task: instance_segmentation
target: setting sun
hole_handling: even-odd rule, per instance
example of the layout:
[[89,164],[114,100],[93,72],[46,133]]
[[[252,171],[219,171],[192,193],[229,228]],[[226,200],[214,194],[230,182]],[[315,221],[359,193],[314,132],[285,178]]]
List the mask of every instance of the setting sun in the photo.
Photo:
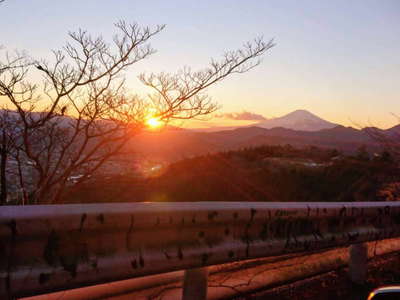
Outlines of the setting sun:
[[146,122],[147,126],[150,128],[155,129],[161,127],[163,123],[157,118],[155,117],[151,117],[153,118],[149,118]]

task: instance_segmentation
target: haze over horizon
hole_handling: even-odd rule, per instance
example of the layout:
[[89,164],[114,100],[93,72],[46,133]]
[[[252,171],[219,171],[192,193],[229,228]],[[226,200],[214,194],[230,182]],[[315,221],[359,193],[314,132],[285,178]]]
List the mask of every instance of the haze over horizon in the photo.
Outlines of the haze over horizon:
[[[280,127],[297,131],[319,131],[325,129],[331,129],[335,127],[340,126],[361,130],[365,128],[374,127],[384,130],[396,128],[400,125],[399,122],[388,128],[377,127],[375,124],[343,124],[332,122],[329,120],[324,119],[310,111],[302,109],[297,109],[286,114],[267,119],[264,115],[249,112],[244,110],[237,113],[220,113],[214,114],[213,118],[207,121],[192,121],[191,126],[186,128],[201,131],[208,131],[206,132],[228,130],[246,127],[259,127],[269,129]],[[224,119],[224,125],[219,125],[218,121],[216,122],[213,120],[219,120]]]
[[[128,84],[134,93],[147,93],[135,77],[142,72],[173,72],[186,65],[195,69],[204,66],[211,57],[219,57],[224,51],[238,48],[244,42],[260,35],[266,39],[275,38],[276,46],[266,54],[261,65],[245,75],[233,77],[209,90],[209,94],[222,106],[218,118],[214,118],[206,126],[239,126],[250,122],[249,118],[271,118],[281,116],[298,109],[305,109],[328,121],[347,126],[361,125],[388,128],[399,123],[390,113],[400,113],[400,39],[400,2],[394,0],[376,1],[343,1],[327,2],[305,1],[300,4],[295,1],[217,1],[190,2],[186,1],[155,1],[151,3],[124,0],[112,1],[84,1],[16,0],[3,3],[0,24],[2,28],[2,39],[0,43],[8,50],[25,50],[35,57],[48,57],[51,49],[59,48],[67,41],[67,32],[83,28],[94,34],[101,34],[108,38],[113,34],[112,24],[120,19],[137,22],[142,25],[168,24],[166,29],[151,42],[158,53],[128,72]],[[196,127],[194,121],[185,126]],[[249,114],[240,119],[243,111]]]
[[[186,127],[193,129],[213,131],[229,129],[252,126],[268,128],[281,127],[301,131],[316,131],[340,126],[351,127],[359,129],[366,127],[378,127],[373,124],[358,124],[354,123],[350,124],[343,124],[332,122],[322,118],[310,111],[303,109],[297,109],[276,117],[268,118],[260,114],[254,113],[244,110],[240,112],[230,113],[216,113],[208,120],[202,121],[194,120]],[[397,123],[388,128],[391,128],[398,125],[398,121]],[[223,120],[223,126],[218,121]],[[387,128],[379,128],[382,129],[389,129]]]

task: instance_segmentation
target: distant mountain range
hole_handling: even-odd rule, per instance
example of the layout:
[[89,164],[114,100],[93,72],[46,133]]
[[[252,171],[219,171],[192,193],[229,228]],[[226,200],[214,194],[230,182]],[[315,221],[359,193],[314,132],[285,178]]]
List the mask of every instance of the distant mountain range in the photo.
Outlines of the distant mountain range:
[[[233,150],[248,147],[252,147],[264,145],[284,145],[289,144],[296,147],[316,146],[326,148],[335,148],[346,153],[355,153],[360,146],[365,145],[370,152],[381,151],[380,145],[369,136],[368,132],[369,128],[360,130],[355,128],[338,125],[332,128],[315,131],[303,131],[295,130],[279,127],[269,129],[258,127],[242,127],[237,129],[214,132],[194,132],[187,130],[168,130],[157,133],[153,132],[148,132],[140,135],[135,138],[130,146],[139,153],[141,153],[147,157],[164,161],[173,161],[188,157],[220,151]],[[400,125],[387,130],[378,130],[383,134],[387,135],[400,134]]]
[[386,130],[375,128],[358,129],[351,127],[346,127],[326,121],[305,110],[297,110],[282,117],[271,119],[252,126],[241,127],[209,132],[209,131],[202,132],[197,130],[175,130],[171,129],[158,132],[147,132],[136,137],[131,145],[137,152],[156,159],[171,161],[202,154],[265,145],[284,145],[289,144],[296,147],[315,146],[327,148],[335,148],[346,153],[354,153],[360,146],[365,145],[369,151],[380,151],[380,145],[370,136],[369,131],[373,130],[387,136],[395,136],[400,137],[400,125]]
[[[368,132],[372,130],[383,135],[400,138],[400,124],[386,130],[375,128],[356,129],[351,127],[346,127],[328,122],[305,110],[298,110],[281,117],[263,121],[255,126],[240,127],[233,129],[208,132],[170,127],[164,129],[159,132],[148,131],[137,136],[127,145],[128,149],[142,157],[168,162],[174,161],[188,157],[221,151],[232,150],[263,145],[284,145],[289,144],[296,147],[315,146],[327,148],[335,148],[347,153],[355,152],[362,145],[366,145],[369,151],[379,151],[380,147]],[[57,121],[67,124],[69,118],[63,117]]]
[[281,127],[289,129],[304,131],[317,131],[325,129],[330,129],[335,127],[338,125],[327,121],[313,114],[306,110],[297,110],[281,117],[275,118],[270,119],[257,124],[258,127],[267,128],[269,129],[277,127]]

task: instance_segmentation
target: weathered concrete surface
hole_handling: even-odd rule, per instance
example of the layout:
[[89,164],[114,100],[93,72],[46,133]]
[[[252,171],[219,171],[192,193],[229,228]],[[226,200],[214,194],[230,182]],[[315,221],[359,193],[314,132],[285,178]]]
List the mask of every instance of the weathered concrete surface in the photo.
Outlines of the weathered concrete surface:
[[[130,299],[148,299],[153,294],[158,292],[157,290],[162,289],[170,284],[176,285],[178,282],[181,287],[184,276],[184,271],[176,271],[173,272],[147,276],[120,281],[112,282],[106,284],[102,284],[52,293],[43,295],[28,297],[22,299],[29,300],[58,300],[61,298],[77,300],[106,299],[116,297],[127,297],[123,295],[129,295]],[[214,274],[222,271],[226,272],[246,268],[250,265],[270,264],[289,259],[298,254],[291,254],[279,256],[225,264],[223,265],[216,265],[208,267],[209,274]]]
[[136,278],[113,282],[80,288],[61,291],[53,293],[23,298],[25,300],[58,300],[62,299],[73,300],[83,300],[106,299],[130,294],[129,299],[136,299],[135,293],[139,291],[149,291],[160,286],[165,286],[172,283],[181,282],[183,278],[184,271],[176,271],[174,272],[147,276]]
[[3,207],[0,211],[0,297],[29,295],[102,283],[177,270],[189,269],[259,257],[265,257],[297,252],[301,252],[399,236],[400,230],[400,206],[399,202],[361,203],[209,203],[141,203]]
[[[306,256],[293,257],[293,255],[285,256],[274,259],[258,259],[210,267],[208,294],[208,299],[219,299],[228,298],[242,292],[249,292],[264,288],[280,285],[309,277],[318,274],[326,272],[341,266],[347,265],[349,261],[349,252],[347,248],[340,248]],[[92,300],[96,299],[119,300],[129,300],[133,299],[144,300],[153,299],[176,300],[181,299],[183,282],[183,271],[150,276],[84,288],[25,298],[24,300],[57,300],[61,299],[76,300]],[[368,258],[400,251],[400,239],[389,239],[376,242],[368,242]]]
[[[339,248],[309,255],[289,258],[281,261],[272,262],[245,268],[240,267],[244,263],[235,263],[227,265],[219,266],[219,271],[215,270],[209,277],[208,296],[208,300],[229,299],[242,293],[250,293],[262,289],[270,288],[303,279],[333,270],[339,267],[346,266],[349,262],[349,253],[348,248]],[[176,282],[165,285],[137,291],[129,294],[106,298],[103,300],[128,300],[132,299],[145,300],[151,299],[176,300],[181,300],[182,282]],[[400,239],[390,239],[382,241],[367,243],[368,247],[368,258],[400,251]],[[56,298],[49,298],[48,300],[56,300]],[[236,264],[239,268],[232,268]],[[43,299],[31,299],[34,300],[45,300]]]

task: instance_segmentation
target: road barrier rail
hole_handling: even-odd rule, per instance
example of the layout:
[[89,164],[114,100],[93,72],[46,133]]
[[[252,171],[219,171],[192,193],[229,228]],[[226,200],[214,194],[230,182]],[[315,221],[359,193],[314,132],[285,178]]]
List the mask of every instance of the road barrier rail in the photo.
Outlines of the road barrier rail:
[[183,293],[183,299],[205,299],[207,290],[207,266],[254,258],[275,256],[285,254],[354,245],[351,250],[354,262],[350,264],[355,280],[362,279],[364,242],[400,237],[400,202],[309,202],[272,203],[254,202],[195,202],[171,203],[128,203],[16,206],[4,206],[0,208],[0,299],[40,294],[178,270],[186,270]]

